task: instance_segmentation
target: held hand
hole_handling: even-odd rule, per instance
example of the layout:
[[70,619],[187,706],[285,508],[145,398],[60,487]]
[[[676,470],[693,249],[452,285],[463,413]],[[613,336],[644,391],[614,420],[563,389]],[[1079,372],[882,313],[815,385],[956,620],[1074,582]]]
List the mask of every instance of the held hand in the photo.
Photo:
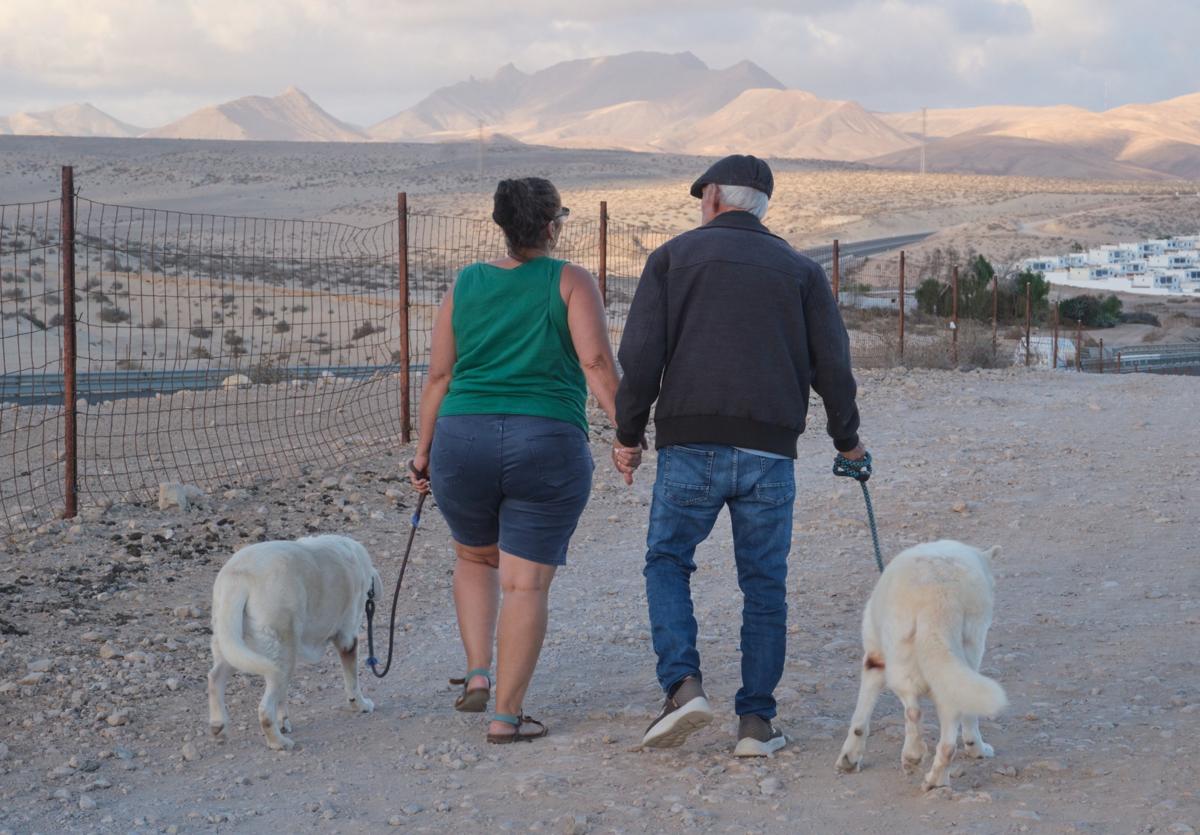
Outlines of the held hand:
[[641,463],[642,447],[625,447],[615,442],[612,451],[612,460],[617,470],[622,474],[627,485],[633,485],[633,474]]
[[410,482],[417,493],[426,494],[430,492],[429,468],[429,458],[428,453],[418,453],[408,466]]
[[873,471],[873,464],[871,455],[860,445],[853,450],[844,453],[839,452],[835,459],[832,470],[835,475],[852,478],[864,484],[870,479]]
[[839,453],[844,457],[852,461],[857,461],[863,459],[868,452],[860,442],[854,449],[850,451]]

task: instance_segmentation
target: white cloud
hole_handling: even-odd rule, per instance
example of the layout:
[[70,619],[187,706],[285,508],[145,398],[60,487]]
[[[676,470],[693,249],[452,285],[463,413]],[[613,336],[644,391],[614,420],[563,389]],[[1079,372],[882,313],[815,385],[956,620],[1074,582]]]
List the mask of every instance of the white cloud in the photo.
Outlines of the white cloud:
[[295,83],[339,117],[367,124],[391,115],[437,87],[472,76],[486,76],[511,60],[528,72],[567,59],[635,50],[691,51],[716,67],[751,58],[785,83],[829,97],[855,99],[872,108],[890,110],[983,103],[1074,103],[1091,107],[1127,101],[1163,98],[1200,89],[1200,61],[1189,34],[1200,30],[1200,5],[1188,0],[1148,0],[1137,5],[1119,0],[853,0],[836,4],[810,0],[660,0],[652,5],[636,0],[565,4],[558,0],[252,0],[106,0],[101,4],[54,0],[2,0],[0,12],[0,113],[88,100],[130,122],[158,125],[201,105],[251,93],[274,94]]

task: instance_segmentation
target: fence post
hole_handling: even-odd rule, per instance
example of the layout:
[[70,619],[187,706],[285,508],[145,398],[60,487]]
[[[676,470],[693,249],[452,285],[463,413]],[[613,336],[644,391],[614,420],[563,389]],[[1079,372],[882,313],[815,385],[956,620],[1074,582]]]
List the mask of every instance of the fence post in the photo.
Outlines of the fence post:
[[952,366],[958,368],[958,298],[959,268],[955,265],[952,275],[952,320],[951,324],[952,336]]
[[993,358],[995,362],[998,352],[998,338],[997,334],[998,318],[998,277],[993,277],[993,313],[992,318],[993,332],[992,336]]
[[75,297],[75,195],[72,166],[63,166],[61,172],[60,258],[63,304],[63,328],[61,361],[63,372],[63,401],[65,460],[64,518],[75,518],[78,512],[77,385],[77,353]]
[[1031,361],[1031,282],[1026,284],[1026,352],[1025,365],[1029,368]]
[[[898,320],[899,334],[899,355],[902,360],[904,356],[905,338],[905,253],[902,249],[900,253],[899,270],[899,316]],[[835,252],[836,250],[836,240],[835,242]]]
[[1115,355],[1116,365],[1116,373],[1120,374],[1122,371],[1122,359],[1121,352],[1118,350]]
[[607,309],[607,244],[608,222],[607,201],[600,201],[599,250],[598,284],[604,308]]
[[1083,346],[1082,339],[1082,321],[1080,318],[1077,322],[1076,364],[1076,372],[1082,372],[1082,360],[1081,358]]
[[836,304],[840,305],[840,257],[839,240],[834,238],[832,248],[832,289]]
[[410,316],[408,228],[407,192],[399,192],[397,200],[398,226],[397,238],[400,317],[400,357],[399,361],[401,377],[400,383],[401,405],[401,440],[405,445],[411,441],[411,369],[410,346]]
[[1098,372],[1102,374],[1104,373],[1104,345],[1103,338],[1099,337],[1099,359]]
[[1052,370],[1057,370],[1059,329],[1059,313],[1057,303],[1053,307],[1053,325],[1052,336],[1053,340],[1052,355]]

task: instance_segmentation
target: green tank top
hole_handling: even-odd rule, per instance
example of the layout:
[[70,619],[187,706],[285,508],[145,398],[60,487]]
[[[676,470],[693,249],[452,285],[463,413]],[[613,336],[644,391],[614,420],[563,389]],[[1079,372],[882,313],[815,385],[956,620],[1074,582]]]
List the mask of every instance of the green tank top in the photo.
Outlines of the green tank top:
[[462,269],[455,284],[452,320],[457,356],[449,388],[438,415],[507,414],[546,417],[575,424],[587,432],[585,379],[567,327],[567,310],[559,288],[564,261],[542,256],[509,270],[480,262]]

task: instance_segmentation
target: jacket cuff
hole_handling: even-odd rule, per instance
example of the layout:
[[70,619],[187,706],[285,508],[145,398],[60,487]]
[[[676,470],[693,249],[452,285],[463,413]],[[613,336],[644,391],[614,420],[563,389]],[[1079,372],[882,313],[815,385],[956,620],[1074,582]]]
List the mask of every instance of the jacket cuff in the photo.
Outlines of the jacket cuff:
[[838,439],[834,439],[834,447],[840,452],[847,452],[856,448],[859,444],[859,437],[857,433],[848,438]]
[[641,442],[641,435],[636,436],[628,434],[618,429],[616,433],[616,438],[619,444],[625,447],[639,447]]

